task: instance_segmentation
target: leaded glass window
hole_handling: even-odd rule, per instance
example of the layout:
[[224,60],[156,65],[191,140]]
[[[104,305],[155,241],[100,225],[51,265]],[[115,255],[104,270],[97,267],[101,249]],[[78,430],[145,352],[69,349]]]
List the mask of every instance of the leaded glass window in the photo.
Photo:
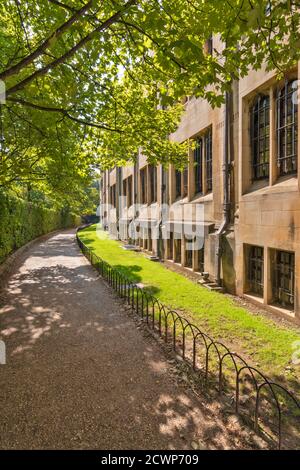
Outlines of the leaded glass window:
[[182,174],[180,170],[175,170],[175,195],[176,199],[180,197],[181,197],[181,180]]
[[202,138],[198,138],[196,142],[196,146],[194,150],[194,167],[195,189],[195,193],[202,193],[202,172],[203,150],[203,142]]
[[206,188],[207,192],[213,191],[212,190],[212,132],[210,128],[205,135],[204,137],[205,141],[205,155],[206,175]]
[[282,306],[286,308],[292,308],[294,305],[295,274],[295,255],[293,252],[281,251],[276,251],[276,267],[274,292],[275,302],[278,302]]
[[267,178],[269,177],[270,140],[270,109],[269,96],[265,96],[259,95],[254,102],[250,110],[251,118],[251,146],[252,168],[253,180],[257,180]]
[[257,246],[251,246],[249,249],[249,264],[248,262],[249,268],[248,276],[249,286],[249,291],[255,294],[262,296],[263,294],[263,289],[264,267],[264,248]]
[[297,118],[298,111],[297,102],[297,82],[295,81],[286,81],[284,86],[278,91],[277,98],[277,156],[279,172],[279,175],[283,175],[292,174],[297,172]]

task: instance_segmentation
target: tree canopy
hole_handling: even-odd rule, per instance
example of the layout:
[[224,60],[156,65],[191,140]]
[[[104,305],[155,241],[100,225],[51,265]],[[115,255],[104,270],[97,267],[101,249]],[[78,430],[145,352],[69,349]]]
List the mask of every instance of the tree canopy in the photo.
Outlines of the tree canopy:
[[[5,84],[6,96],[1,105],[1,130],[0,185],[6,187],[29,183],[58,198],[76,199],[91,176],[94,167],[108,167],[134,160],[140,147],[152,162],[182,162],[186,155],[186,143],[173,143],[166,137],[176,129],[183,111],[180,99],[188,94],[206,99],[214,106],[222,104],[224,94],[233,80],[245,75],[251,67],[257,69],[265,62],[268,69],[276,69],[280,75],[297,62],[300,51],[298,1],[227,0],[3,0],[0,5],[0,78]],[[212,36],[218,39],[219,46],[209,50],[208,41]]]

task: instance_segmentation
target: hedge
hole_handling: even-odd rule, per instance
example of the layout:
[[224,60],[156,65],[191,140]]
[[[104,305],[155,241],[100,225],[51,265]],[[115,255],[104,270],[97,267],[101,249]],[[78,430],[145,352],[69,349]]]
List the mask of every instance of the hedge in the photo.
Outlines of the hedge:
[[74,214],[66,210],[57,211],[53,209],[49,209],[36,204],[28,202],[16,197],[0,191],[0,263],[11,253],[18,248],[37,237],[52,231],[59,229],[72,227],[80,225],[80,218]]

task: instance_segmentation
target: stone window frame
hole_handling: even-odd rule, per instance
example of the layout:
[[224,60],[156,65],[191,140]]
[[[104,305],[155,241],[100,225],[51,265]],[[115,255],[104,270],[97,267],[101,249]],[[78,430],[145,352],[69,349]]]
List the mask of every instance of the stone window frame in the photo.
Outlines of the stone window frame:
[[[150,205],[156,203],[157,203],[159,194],[158,193],[158,166],[151,164],[147,164],[141,168],[140,167],[139,174],[139,203],[144,204]],[[142,174],[145,176],[143,176],[144,182],[144,187],[142,180]],[[152,176],[155,178],[151,181]]]
[[128,208],[132,206],[133,198],[133,177],[134,176],[130,175],[124,179],[123,180],[123,186],[122,190],[123,196],[126,196],[126,207]]
[[[280,312],[293,317],[298,308],[298,303],[296,286],[297,252],[292,248],[284,249],[280,246],[261,245],[254,240],[252,243],[243,243],[243,295],[250,298],[267,307],[271,311],[276,313]],[[263,249],[262,272],[262,284],[263,286],[261,294],[254,292],[251,288],[248,277],[249,269],[249,249],[253,246]],[[285,302],[280,302],[278,290],[278,265],[279,267],[278,256],[279,252],[292,256],[293,262],[289,260],[285,261],[285,266],[280,267],[281,271],[286,274],[287,270],[293,271],[291,281],[293,283],[292,287],[284,280],[279,287],[285,291]],[[292,303],[287,301],[289,294],[292,299]]]
[[204,160],[205,170],[204,174],[206,189],[206,193],[212,192],[213,188],[213,151],[212,147],[213,145],[212,132],[212,128],[211,126],[205,134],[204,141],[205,148],[204,151],[205,152],[204,156]]
[[[192,190],[194,196],[203,196],[213,192],[213,126],[209,125],[194,138],[196,141],[196,146],[199,142],[199,146],[194,149],[191,154],[191,162],[192,164],[190,168],[191,170],[193,183],[193,192]],[[201,148],[201,171],[198,173],[201,174],[201,185],[199,185],[197,189],[195,157],[199,151],[199,148]],[[200,187],[202,190],[198,191]]]
[[[202,192],[196,191],[195,179],[195,175],[194,152],[196,151],[190,148],[188,161],[184,170],[179,170],[174,167],[171,167],[170,178],[170,200],[173,202],[186,198],[190,200],[195,197],[201,197],[213,193],[213,179],[214,175],[213,170],[213,148],[214,144],[213,137],[213,126],[211,122],[210,124],[192,138],[189,140],[202,140],[202,150],[203,148],[201,167]],[[208,152],[207,150],[208,146],[210,150],[209,159],[207,157]]]
[[[272,271],[272,280],[271,285],[272,293],[271,304],[278,305],[283,308],[294,311],[295,305],[295,252],[281,249],[270,249],[270,262],[272,266],[271,273]],[[287,301],[289,297],[291,301]]]
[[139,202],[142,204],[147,204],[148,202],[148,176],[147,165],[140,169],[139,174],[139,189],[140,187],[139,196]]
[[205,241],[200,249],[196,250],[195,251],[195,271],[198,272],[205,272]]
[[183,266],[189,269],[192,269],[193,267],[193,254],[194,250],[190,249],[187,249],[187,244],[191,244],[191,240],[189,238],[185,237],[183,239],[184,245],[183,243],[184,249],[184,261]]
[[187,164],[183,170],[177,169],[175,167],[173,173],[174,177],[174,196],[173,200],[176,201],[188,197],[189,189],[189,163],[187,163]]
[[181,193],[181,197],[184,198],[188,196],[189,184],[189,175],[188,177],[189,170],[188,163],[183,170],[182,173],[182,178]]
[[[294,79],[286,79],[283,85],[277,90],[276,97],[276,119],[277,163],[279,176],[281,176],[297,174],[298,167],[297,163],[298,153],[298,134],[297,129],[298,121],[298,105],[294,103],[293,97],[296,89],[298,89],[292,85],[297,81]],[[288,141],[289,131],[291,131],[291,142],[292,152],[288,154]],[[284,112],[283,113],[280,104],[282,101],[283,103]],[[289,164],[293,166],[290,168],[286,168]],[[293,119],[289,122],[289,116]],[[290,107],[291,113],[289,114],[288,112]],[[282,140],[284,140],[284,145],[282,145]]]
[[110,204],[114,209],[116,206],[116,185],[114,182],[114,184],[110,186],[110,191],[109,198]]
[[[263,179],[269,179],[270,171],[270,97],[268,94],[258,93],[255,97],[250,107],[250,144],[251,160],[252,180],[257,181]],[[261,118],[263,115],[263,126],[261,126]]]
[[182,190],[182,172],[179,170],[175,168],[174,174],[174,178],[175,196],[175,200],[179,199],[181,198]]
[[[264,271],[265,267],[264,259],[265,255],[265,251],[264,246],[259,245],[255,244],[246,244],[245,247],[245,292],[253,295],[259,297],[264,298],[264,279],[265,275]],[[260,281],[258,276],[260,270]]]
[[174,233],[175,232],[171,231],[169,232],[169,236],[167,240],[167,250],[166,259],[169,260],[173,261],[174,257]]
[[158,176],[157,171],[157,166],[150,164],[147,167],[148,177],[149,183],[148,181],[149,191],[149,204],[151,204],[157,202],[157,195],[158,197],[157,190],[157,180]]
[[194,188],[195,194],[202,194],[203,192],[203,152],[203,139],[197,136],[196,141],[196,146],[193,152],[193,156],[194,176]]
[[178,238],[174,237],[173,240],[173,259],[175,263],[183,265],[182,264],[182,238]]
[[[282,181],[282,179],[299,177],[297,172],[283,175],[280,174],[278,163],[278,150],[277,127],[278,112],[277,105],[277,95],[286,83],[297,81],[298,77],[296,69],[287,74],[285,78],[277,82],[273,79],[270,83],[262,85],[245,96],[241,98],[243,106],[242,119],[241,123],[242,141],[240,160],[241,164],[241,195],[246,194],[251,191],[267,186],[271,187]],[[269,177],[258,180],[253,179],[251,145],[251,109],[255,100],[260,95],[269,96],[269,115],[270,119],[269,130]],[[296,160],[300,166],[298,161],[300,157],[298,151]],[[297,87],[294,91],[297,93]],[[299,123],[296,128],[299,129]],[[297,143],[297,150],[299,145]]]

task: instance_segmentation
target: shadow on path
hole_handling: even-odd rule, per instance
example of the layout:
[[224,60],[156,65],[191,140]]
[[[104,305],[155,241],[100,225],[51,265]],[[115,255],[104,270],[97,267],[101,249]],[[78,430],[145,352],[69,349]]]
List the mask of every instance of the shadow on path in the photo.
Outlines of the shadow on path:
[[7,345],[7,365],[0,367],[0,448],[44,448],[153,449],[181,449],[190,448],[192,440],[205,439],[207,447],[214,448],[240,447],[240,436],[234,427],[230,434],[230,423],[216,420],[215,412],[176,383],[169,370],[170,365],[153,339],[145,338],[130,318],[120,308],[112,293],[81,254],[74,240],[74,231],[53,235],[47,240],[32,247],[20,262],[3,294],[0,312],[1,337]]

